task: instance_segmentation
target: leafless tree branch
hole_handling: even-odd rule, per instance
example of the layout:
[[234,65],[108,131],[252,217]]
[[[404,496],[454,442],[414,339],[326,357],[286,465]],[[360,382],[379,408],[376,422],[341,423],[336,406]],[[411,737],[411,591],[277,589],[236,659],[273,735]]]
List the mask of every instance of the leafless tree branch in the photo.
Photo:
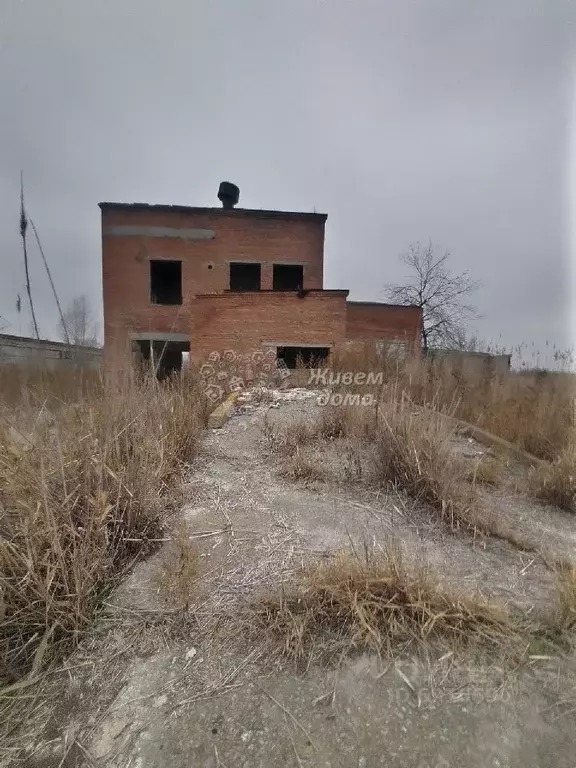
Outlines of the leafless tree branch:
[[453,275],[449,267],[449,251],[437,256],[431,241],[423,247],[420,243],[412,243],[400,258],[409,271],[405,282],[386,286],[387,297],[394,303],[419,306],[423,312],[422,346],[425,353],[432,347],[454,346],[462,340],[466,321],[478,316],[475,305],[464,300],[479,288],[481,283],[472,279],[468,271]]
[[59,332],[62,339],[74,345],[87,346],[98,346],[98,328],[86,296],[83,295],[75,298],[63,313],[62,317],[59,324]]

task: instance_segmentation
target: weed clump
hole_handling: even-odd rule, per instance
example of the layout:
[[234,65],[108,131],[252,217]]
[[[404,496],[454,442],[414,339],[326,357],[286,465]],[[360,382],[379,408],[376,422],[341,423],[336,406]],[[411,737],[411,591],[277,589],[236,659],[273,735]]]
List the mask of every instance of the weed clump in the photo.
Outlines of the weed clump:
[[529,480],[529,490],[534,497],[548,503],[553,504],[569,512],[576,512],[576,443],[572,443],[566,448],[561,453],[554,461],[538,466],[532,473]]
[[362,560],[350,553],[340,553],[328,562],[312,566],[300,572],[292,583],[284,587],[280,593],[263,597],[254,606],[258,631],[267,633],[271,640],[287,655],[296,659],[317,655],[333,654],[344,649],[370,650],[378,653],[391,652],[399,645],[435,640],[451,649],[475,644],[494,650],[514,645],[519,636],[520,627],[504,607],[480,597],[453,591],[442,585],[430,570],[407,562],[398,546],[387,548],[383,554]]

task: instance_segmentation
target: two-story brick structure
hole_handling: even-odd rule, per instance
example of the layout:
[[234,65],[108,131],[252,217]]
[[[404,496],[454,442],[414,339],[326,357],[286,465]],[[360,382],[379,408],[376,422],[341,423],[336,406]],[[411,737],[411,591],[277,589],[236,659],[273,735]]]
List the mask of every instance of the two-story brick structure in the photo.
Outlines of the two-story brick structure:
[[419,349],[421,314],[417,307],[347,301],[348,291],[323,289],[325,214],[289,212],[234,208],[238,189],[224,182],[219,193],[223,208],[208,208],[138,204],[100,203],[102,214],[102,245],[105,351],[108,361],[131,350],[147,357],[162,358],[161,369],[172,370],[181,366],[182,352],[189,351],[191,360],[200,361],[213,351],[261,349],[272,349],[291,366],[296,357],[322,359],[336,346],[354,340],[373,339],[403,343],[411,349]]

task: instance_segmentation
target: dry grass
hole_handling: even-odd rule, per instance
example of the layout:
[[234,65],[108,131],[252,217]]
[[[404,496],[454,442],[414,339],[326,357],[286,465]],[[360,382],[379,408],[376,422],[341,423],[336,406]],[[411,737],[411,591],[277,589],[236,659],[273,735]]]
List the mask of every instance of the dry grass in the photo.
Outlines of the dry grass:
[[293,480],[312,481],[322,480],[324,476],[322,471],[315,460],[306,454],[301,446],[297,445],[292,453],[285,456],[280,473],[284,476],[288,477]]
[[407,367],[412,365],[414,361],[400,358],[395,352],[393,348],[380,348],[376,342],[365,341],[361,343],[357,342],[346,347],[337,347],[330,356],[330,368],[335,372],[354,372],[358,371],[366,373],[373,372],[382,372],[384,381],[388,383],[397,381],[404,377]]
[[[279,427],[274,425],[265,416],[263,429],[272,449],[281,458],[280,475],[295,480],[312,481],[327,480],[327,475],[314,451],[313,443],[320,440],[331,441],[346,436],[349,426],[358,423],[355,417],[359,409],[324,407],[320,413],[320,418],[312,421],[293,420]],[[354,446],[348,444],[343,448],[345,461],[342,478],[347,482],[357,482],[363,475],[362,463]]]
[[[499,462],[476,467],[476,475],[471,485],[471,469],[468,460],[453,451],[455,428],[443,415],[428,409],[415,409],[410,400],[402,399],[382,402],[377,407],[349,406],[342,407],[326,406],[321,409],[319,420],[310,422],[295,421],[277,430],[268,423],[265,431],[272,445],[282,456],[282,474],[295,479],[320,479],[323,475],[314,456],[304,450],[305,445],[316,440],[353,439],[345,443],[346,461],[352,467],[356,479],[364,475],[361,460],[353,446],[360,447],[356,440],[369,441],[375,448],[375,465],[366,476],[379,486],[404,492],[414,499],[430,506],[454,527],[462,525],[488,534],[501,536],[517,543],[511,531],[505,531],[492,512],[487,509],[475,487],[477,482],[497,482]],[[345,480],[351,480],[348,472]]]
[[535,468],[529,479],[529,491],[534,497],[546,502],[557,506],[570,512],[576,512],[576,443],[570,443],[554,461]]
[[568,632],[573,631],[576,627],[576,565],[572,564],[562,564],[556,571],[556,600],[554,613],[552,621],[552,625],[555,630],[559,632]]
[[297,659],[335,654],[339,651],[355,649],[389,653],[399,646],[436,641],[453,649],[477,644],[499,650],[515,646],[520,634],[520,626],[504,607],[480,597],[452,591],[443,586],[430,570],[421,565],[407,562],[399,545],[389,547],[379,555],[367,556],[363,561],[354,554],[341,553],[328,562],[313,566],[300,572],[293,583],[285,586],[280,594],[266,595],[253,606],[256,618],[255,630],[259,633],[266,633],[287,655]]
[[379,418],[376,408],[344,405],[340,406],[327,405],[322,408],[317,419],[310,421],[295,419],[281,426],[274,426],[266,415],[264,418],[263,431],[273,449],[278,452],[290,456],[300,447],[318,440],[332,440],[343,437],[374,439],[379,429]]
[[528,551],[537,551],[536,539],[517,527],[509,518],[498,515],[498,509],[479,489],[480,485],[498,486],[504,477],[504,459],[485,456],[471,465],[470,460],[454,450],[458,422],[431,408],[415,406],[410,397],[402,396],[395,387],[380,394],[382,399],[373,406],[326,406],[321,408],[318,419],[304,422],[298,420],[277,428],[267,420],[264,430],[272,446],[281,457],[283,474],[291,478],[309,480],[326,479],[322,469],[312,451],[311,442],[341,440],[337,449],[344,451],[345,468],[341,478],[347,482],[363,481],[384,488],[402,492],[432,509],[454,529],[464,528],[473,532],[498,537],[507,541],[514,547]]
[[519,374],[511,374],[506,378],[493,377],[485,382],[466,381],[457,386],[457,404],[454,411],[456,417],[479,426],[484,429],[517,445],[524,450],[542,459],[552,460],[558,456],[569,443],[574,431],[574,379],[568,374],[531,376]]
[[374,443],[376,451],[376,465],[373,479],[378,485],[403,491],[416,500],[429,505],[454,525],[465,524],[492,534],[497,528],[493,517],[484,509],[479,496],[469,482],[470,468],[468,461],[453,451],[454,427],[439,414],[431,410],[415,409],[409,401],[400,399],[382,402],[379,407],[324,407],[315,432],[322,437],[341,437],[367,439]]
[[457,367],[438,366],[420,360],[408,359],[401,361],[389,354],[380,355],[373,345],[367,344],[351,350],[340,351],[334,355],[331,365],[335,372],[358,371],[383,375],[383,385],[357,387],[362,393],[371,392],[380,400],[394,400],[404,395],[417,405],[429,407],[478,426],[517,445],[524,450],[540,458],[552,460],[560,455],[573,438],[575,422],[576,375],[567,373],[526,372],[499,375],[489,368],[474,374],[465,372]]
[[479,484],[498,485],[503,477],[503,462],[488,455],[471,467],[470,460],[454,451],[455,424],[442,414],[429,409],[415,408],[409,399],[384,401],[377,407],[322,407],[319,420],[305,423],[295,422],[277,433],[270,427],[269,439],[281,445],[282,473],[290,478],[314,480],[326,478],[308,444],[315,440],[345,438],[337,448],[343,451],[344,465],[342,479],[347,483],[362,481],[389,490],[400,491],[431,509],[454,530],[459,529],[503,539],[516,548],[528,551],[537,551],[537,541],[507,518],[498,515],[498,508],[480,493]]
[[312,442],[320,436],[320,431],[319,424],[315,422],[306,422],[296,419],[291,421],[286,424],[281,426],[273,424],[267,414],[265,414],[262,428],[265,436],[269,442],[272,450],[277,453],[287,458],[292,458],[299,449],[306,444]]
[[198,577],[200,560],[197,548],[190,539],[186,526],[182,524],[170,545],[159,575],[159,589],[167,604],[175,608],[184,614],[188,611],[193,593],[194,584]]
[[329,405],[322,408],[320,419],[317,428],[319,436],[325,439],[332,439],[340,437],[350,437],[373,440],[377,435],[381,426],[378,407],[348,405],[338,406]]
[[452,446],[453,431],[447,422],[438,414],[428,411],[415,412],[409,404],[398,402],[387,404],[382,413],[382,425],[376,441],[378,460],[376,477],[382,485],[402,490],[411,497],[428,505],[454,526],[461,524],[478,528],[489,533],[494,532],[494,521],[482,506],[479,496],[466,480],[469,469],[466,459],[454,453]]
[[36,366],[0,365],[0,401],[11,408],[19,407],[36,409],[44,404],[52,410],[63,404],[80,401],[87,396],[96,396],[104,392],[104,380],[99,368],[85,368],[72,366],[66,369],[58,369],[52,370]]
[[498,486],[502,480],[503,472],[503,465],[501,461],[489,456],[485,456],[473,462],[473,466],[469,467],[466,477],[473,484],[479,484],[494,487]]
[[0,412],[0,679],[11,684],[41,659],[45,662],[68,651],[88,628],[102,599],[122,572],[150,549],[149,539],[156,537],[161,527],[160,514],[169,499],[167,492],[176,486],[183,464],[193,458],[205,416],[205,405],[196,379],[183,376],[160,385],[152,376],[137,382],[130,376],[124,376],[121,384],[82,394],[73,402],[61,403],[56,413],[44,407],[44,418],[38,419],[38,404],[43,397],[43,392],[23,392],[18,408]]

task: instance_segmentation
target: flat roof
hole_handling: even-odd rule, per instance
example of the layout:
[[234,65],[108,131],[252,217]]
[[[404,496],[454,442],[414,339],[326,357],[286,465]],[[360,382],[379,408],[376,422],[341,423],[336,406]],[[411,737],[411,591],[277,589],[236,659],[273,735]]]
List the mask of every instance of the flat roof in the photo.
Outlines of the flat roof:
[[348,301],[347,304],[352,305],[368,306],[381,307],[391,307],[407,309],[408,308],[416,309],[420,309],[419,305],[405,304],[395,304],[383,302],[352,301]]
[[241,208],[225,209],[221,207],[194,207],[190,206],[136,203],[102,202],[97,203],[103,212],[116,210],[122,211],[173,213],[191,213],[245,216],[256,218],[301,219],[305,220],[326,221],[328,214],[318,213],[300,212]]
[[[278,296],[296,296],[298,292],[296,290],[284,291],[269,289],[265,289],[250,291],[241,291],[226,289],[222,292],[214,293],[200,293],[194,294],[194,296],[203,298],[207,297],[212,298],[220,298],[228,296],[231,294],[244,295],[255,295],[268,294]],[[346,297],[350,292],[346,289],[313,289],[303,289],[304,294],[303,298],[310,294],[316,294],[340,296]]]

